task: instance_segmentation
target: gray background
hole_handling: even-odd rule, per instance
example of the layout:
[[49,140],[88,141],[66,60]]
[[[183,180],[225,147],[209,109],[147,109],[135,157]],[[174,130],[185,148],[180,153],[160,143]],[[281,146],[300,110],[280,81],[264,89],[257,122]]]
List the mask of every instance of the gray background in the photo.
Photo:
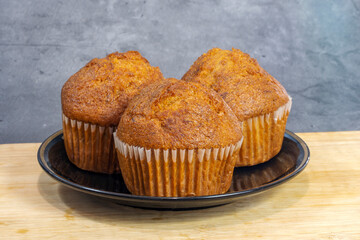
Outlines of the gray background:
[[27,142],[40,142],[61,127],[61,119],[60,90],[65,81],[90,60],[117,51],[137,50],[155,66],[159,66],[166,77],[180,78],[200,55],[213,47],[219,47],[224,49],[239,48],[257,59],[263,67],[283,84],[293,98],[293,107],[286,127],[294,132],[352,130],[360,130],[360,1],[235,1],[98,1],[0,1],[0,143]]

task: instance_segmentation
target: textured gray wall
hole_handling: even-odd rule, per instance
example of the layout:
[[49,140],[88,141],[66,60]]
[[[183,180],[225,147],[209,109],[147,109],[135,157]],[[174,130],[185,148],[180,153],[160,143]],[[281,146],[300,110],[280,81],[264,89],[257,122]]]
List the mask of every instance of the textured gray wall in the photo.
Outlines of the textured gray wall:
[[196,58],[212,47],[228,49],[233,47],[241,49],[257,59],[262,66],[282,83],[293,98],[293,108],[286,127],[294,132],[315,131],[360,130],[360,1],[239,1],[235,0],[223,1],[77,1],[0,1],[0,143],[27,142],[39,142],[61,127],[61,119],[60,90],[65,81],[92,58],[103,57],[107,54],[116,51],[138,50],[154,65],[160,67],[166,77],[180,78],[187,70]]

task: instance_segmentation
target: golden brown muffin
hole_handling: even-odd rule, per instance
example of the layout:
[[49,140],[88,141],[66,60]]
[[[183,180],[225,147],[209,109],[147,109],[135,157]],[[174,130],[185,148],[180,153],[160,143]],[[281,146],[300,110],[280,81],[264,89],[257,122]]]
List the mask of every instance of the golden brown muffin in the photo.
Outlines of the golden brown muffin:
[[86,170],[104,173],[111,173],[120,171],[116,158],[116,154],[113,145],[113,138],[112,134],[116,127],[130,99],[140,91],[146,85],[154,82],[163,80],[163,76],[158,67],[152,67],[147,60],[134,50],[124,53],[115,52],[102,59],[94,59],[72,76],[69,79],[62,88],[61,97],[63,116],[63,125],[65,146],[70,161],[80,168]]
[[174,197],[179,196],[193,196],[217,194],[226,192],[230,186],[232,174],[242,137],[241,126],[235,115],[221,97],[212,90],[204,87],[197,83],[192,83],[174,79],[168,79],[148,86],[131,100],[120,121],[117,130],[115,140],[121,171],[129,191],[137,195],[160,196]]
[[273,157],[280,151],[285,129],[287,119],[291,105],[291,99],[282,85],[262,68],[259,65],[255,59],[237,49],[227,50],[222,50],[216,47],[197,59],[182,79],[186,81],[198,82],[213,89],[221,95],[234,112],[240,121],[244,123],[243,128],[244,141],[241,148],[239,160],[235,166],[248,166],[258,164],[266,161]]

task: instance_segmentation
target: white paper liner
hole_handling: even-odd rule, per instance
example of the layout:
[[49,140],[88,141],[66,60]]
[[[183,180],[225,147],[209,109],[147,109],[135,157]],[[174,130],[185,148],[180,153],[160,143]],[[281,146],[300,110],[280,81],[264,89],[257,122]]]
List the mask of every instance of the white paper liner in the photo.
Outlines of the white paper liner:
[[115,146],[117,150],[120,167],[126,185],[131,193],[138,195],[176,197],[210,195],[224,193],[229,189],[231,182],[233,170],[238,153],[242,143],[242,140],[235,144],[222,148],[200,149],[147,149],[142,147],[132,146],[119,140],[114,132]]
[[289,95],[289,101],[285,104],[284,105],[279,107],[273,114],[273,116],[275,123],[276,123],[278,119],[280,120],[284,118],[285,117],[287,117],[286,114],[288,115],[291,109],[292,103],[292,99]]
[[244,141],[240,150],[239,158],[236,163],[236,167],[245,166],[250,166],[265,162],[273,157],[280,151],[285,131],[286,123],[289,113],[291,109],[292,101],[291,97],[289,97],[289,101],[274,112],[247,119],[243,123],[243,131]]
[[65,147],[69,160],[78,167],[84,170],[109,174],[119,172],[119,168],[117,159],[117,155],[114,147],[112,133],[117,129],[114,127],[106,127],[71,119],[62,114],[63,128],[64,139]]

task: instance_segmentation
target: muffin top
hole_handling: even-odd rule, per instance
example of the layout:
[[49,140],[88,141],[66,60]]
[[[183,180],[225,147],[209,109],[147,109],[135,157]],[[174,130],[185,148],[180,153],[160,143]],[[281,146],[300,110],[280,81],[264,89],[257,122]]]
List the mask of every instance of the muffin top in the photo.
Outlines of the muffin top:
[[167,79],[164,81],[158,82],[147,86],[136,96],[131,100],[120,121],[117,130],[117,137],[122,141],[130,145],[156,149],[176,149],[215,148],[222,147],[237,143],[242,138],[241,126],[233,112],[220,96],[216,92],[197,83],[189,82],[173,79]]
[[102,59],[95,58],[68,79],[62,89],[61,95],[62,109],[64,114],[69,118],[104,126],[114,126],[118,124],[119,120],[127,105],[129,100],[140,91],[141,88],[150,83],[165,79],[158,67],[152,67],[146,59],[139,53],[135,51],[129,51],[125,53],[115,52]]
[[201,56],[197,59],[182,79],[186,81],[198,82],[217,91],[229,105],[240,121],[242,121],[255,116],[262,115],[273,112],[289,101],[289,97],[285,89],[278,81],[259,66],[258,62],[247,54],[237,49],[227,50],[223,50],[218,48],[214,48]]

